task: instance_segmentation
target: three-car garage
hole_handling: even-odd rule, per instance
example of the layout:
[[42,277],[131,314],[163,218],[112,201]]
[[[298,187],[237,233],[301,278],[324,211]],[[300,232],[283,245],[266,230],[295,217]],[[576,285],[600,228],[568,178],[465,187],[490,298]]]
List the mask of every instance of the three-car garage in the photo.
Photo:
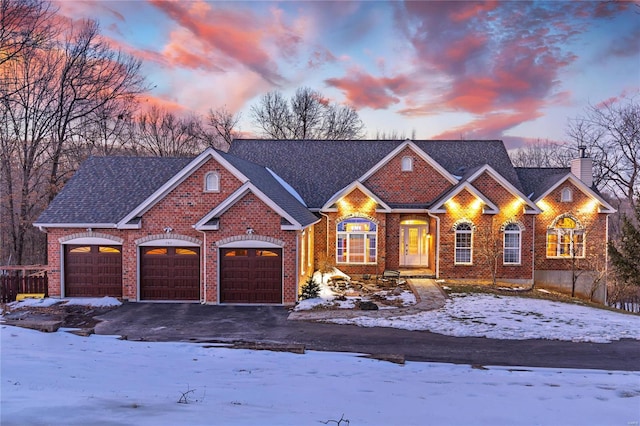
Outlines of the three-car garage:
[[[233,247],[219,249],[218,302],[230,304],[281,304],[283,300],[283,277],[282,248]],[[140,246],[138,254],[139,284],[138,301],[201,301],[201,247],[192,247],[156,246]],[[64,297],[123,297],[123,259],[122,246],[102,244],[64,244]]]

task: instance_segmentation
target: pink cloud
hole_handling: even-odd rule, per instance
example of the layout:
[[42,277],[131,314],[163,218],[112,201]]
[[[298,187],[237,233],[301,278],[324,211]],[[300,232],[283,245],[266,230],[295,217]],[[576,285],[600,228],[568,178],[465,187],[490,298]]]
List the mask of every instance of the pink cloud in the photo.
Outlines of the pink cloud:
[[374,109],[383,109],[400,102],[399,96],[406,95],[418,89],[416,82],[408,77],[401,75],[394,77],[375,77],[362,71],[354,71],[349,73],[349,76],[341,78],[331,78],[324,80],[328,85],[342,90],[350,104],[357,108],[368,107]]
[[[189,31],[201,46],[204,53],[213,61],[217,58],[226,58],[257,73],[271,83],[281,82],[283,78],[279,72],[277,64],[271,55],[271,51],[277,51],[281,55],[291,55],[295,53],[296,47],[300,41],[299,37],[285,26],[276,10],[269,17],[258,17],[249,9],[225,9],[214,3],[209,7],[198,4],[171,2],[151,0],[151,3],[161,10],[183,28]],[[181,52],[178,57],[188,63],[195,63],[195,58],[188,58]],[[198,67],[204,67],[201,62]]]
[[[458,137],[462,134],[499,138],[503,132],[524,122],[540,117],[545,106],[566,102],[570,94],[559,90],[559,76],[563,69],[575,62],[578,55],[566,49],[572,38],[586,30],[588,23],[585,19],[615,13],[620,7],[601,7],[592,2],[586,5],[579,2],[547,3],[515,2],[407,2],[397,14],[397,26],[406,29],[407,36],[415,50],[417,68],[423,70],[423,75],[435,70],[442,78],[440,96],[418,102],[405,100],[406,107],[399,112],[408,116],[432,115],[434,111],[461,111],[473,114],[477,117],[471,122],[438,136]],[[584,14],[585,18],[575,18],[579,14]]]

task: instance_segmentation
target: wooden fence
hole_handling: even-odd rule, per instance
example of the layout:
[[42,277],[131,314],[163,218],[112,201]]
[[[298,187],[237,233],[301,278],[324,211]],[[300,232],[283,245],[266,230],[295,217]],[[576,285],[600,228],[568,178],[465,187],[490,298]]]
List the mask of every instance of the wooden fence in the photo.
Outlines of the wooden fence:
[[46,272],[41,276],[18,276],[0,275],[0,303],[8,303],[16,300],[16,296],[20,293],[44,293],[46,298],[48,295],[48,278]]

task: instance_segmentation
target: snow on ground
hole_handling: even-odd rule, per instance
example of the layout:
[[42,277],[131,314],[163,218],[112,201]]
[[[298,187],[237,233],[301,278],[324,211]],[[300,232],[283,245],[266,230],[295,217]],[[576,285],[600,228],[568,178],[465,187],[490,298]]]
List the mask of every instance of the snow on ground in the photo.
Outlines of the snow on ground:
[[13,309],[27,307],[48,307],[60,303],[68,305],[79,305],[93,307],[111,307],[120,306],[122,303],[117,298],[105,296],[101,298],[71,298],[67,299],[53,298],[46,298],[42,299],[36,298],[28,298],[18,301],[9,303],[8,306]]
[[[352,425],[586,425],[637,425],[640,420],[640,372],[500,367],[473,368],[469,366],[412,362],[402,365],[362,358],[354,354],[310,352],[304,355],[275,352],[213,348],[203,344],[132,342],[109,336],[82,337],[63,332],[47,333],[0,325],[1,369],[0,423],[4,426],[21,425],[294,425],[335,424],[343,415]],[[184,394],[188,404],[177,403]]]
[[640,340],[640,316],[620,313],[562,302],[485,294],[468,294],[452,294],[442,309],[423,312],[411,315],[380,318],[361,316],[353,318],[343,318],[329,319],[325,321],[341,324],[353,324],[366,327],[390,327],[411,330],[426,330],[441,334],[459,337],[483,337],[499,339],[544,339],[604,343],[625,338]]

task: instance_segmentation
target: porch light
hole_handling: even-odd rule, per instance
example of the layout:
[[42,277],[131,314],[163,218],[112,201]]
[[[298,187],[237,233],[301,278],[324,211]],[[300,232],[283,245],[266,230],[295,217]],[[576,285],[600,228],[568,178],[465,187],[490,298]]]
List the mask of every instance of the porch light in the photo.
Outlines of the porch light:
[[169,226],[163,228],[164,232],[167,233],[167,234],[172,232],[173,230],[173,228]]
[[595,212],[597,208],[599,203],[595,200],[594,199],[590,199],[590,200],[586,202],[580,210],[583,213],[591,213]]
[[254,230],[252,227],[247,227],[246,232],[247,235],[251,235],[254,234],[255,231]]

